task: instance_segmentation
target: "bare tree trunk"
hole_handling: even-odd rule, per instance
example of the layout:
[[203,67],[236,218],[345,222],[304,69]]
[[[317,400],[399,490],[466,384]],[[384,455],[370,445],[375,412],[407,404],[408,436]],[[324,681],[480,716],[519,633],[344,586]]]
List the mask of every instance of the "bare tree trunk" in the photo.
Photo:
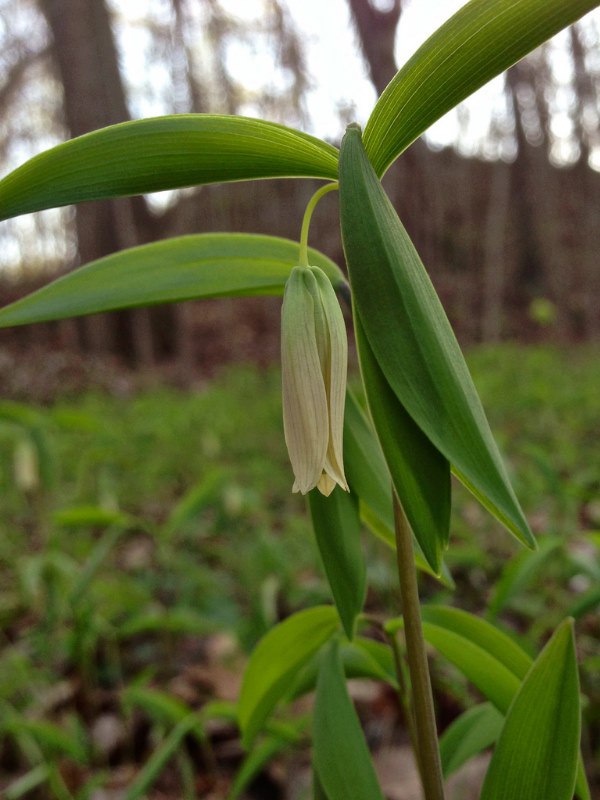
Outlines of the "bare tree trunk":
[[388,11],[383,12],[376,9],[369,0],[348,0],[360,40],[360,45],[368,65],[371,79],[378,93],[381,94],[397,70],[394,52],[394,47],[397,28],[402,11],[401,0],[393,0],[391,7]]
[[[129,116],[109,15],[104,0],[37,0],[53,35],[55,60],[63,87],[65,120],[72,136],[77,136],[98,128],[127,120]],[[142,197],[81,204],[76,209],[76,227],[80,261],[85,263],[120,249],[138,244],[146,239],[151,216]],[[79,327],[83,347],[94,352],[124,350],[138,363],[149,366],[154,360],[150,321],[146,310],[109,315],[96,315],[84,319]]]

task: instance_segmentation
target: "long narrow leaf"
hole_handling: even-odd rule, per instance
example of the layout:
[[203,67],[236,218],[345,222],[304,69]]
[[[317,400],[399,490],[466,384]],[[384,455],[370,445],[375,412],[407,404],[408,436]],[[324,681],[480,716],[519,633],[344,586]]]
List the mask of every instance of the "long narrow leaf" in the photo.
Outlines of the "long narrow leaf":
[[361,319],[355,314],[355,331],[361,369],[373,422],[390,471],[394,486],[421,550],[432,571],[437,575],[441,572],[443,551],[447,545],[449,534],[451,497],[450,468],[449,462],[431,442],[409,415],[386,380],[372,351],[364,331]]
[[315,702],[313,732],[313,755],[316,771],[326,796],[331,800],[384,800],[382,795],[358,718],[345,686],[345,679],[336,642],[332,642],[321,655]]
[[497,740],[504,722],[504,716],[490,703],[482,703],[467,710],[448,727],[440,738],[440,754],[444,776],[447,777],[455,772],[472,757],[491,745]]
[[239,721],[244,746],[249,747],[266,719],[278,701],[287,694],[292,687],[292,681],[298,672],[339,627],[339,621],[335,608],[331,606],[320,606],[301,611],[289,617],[266,634],[253,651],[245,672],[238,707]]
[[166,116],[122,123],[101,129],[61,144],[36,156],[11,173],[0,182],[0,219],[49,208],[96,199],[140,194],[210,183],[272,177],[297,177],[337,178],[337,150],[319,139],[277,124],[243,117],[198,114]]
[[[379,443],[371,425],[352,392],[347,390],[344,423],[344,437],[345,471],[352,492],[359,497],[359,507],[361,519],[369,529],[389,546],[395,549],[395,539],[391,488],[392,479]],[[424,557],[419,544],[415,539],[415,561],[417,568],[437,578],[448,588],[454,588],[452,578],[446,566],[442,565],[442,576],[437,576]]]
[[340,202],[342,233],[359,330],[364,330],[365,339],[384,378],[402,406],[432,444],[450,463],[454,472],[486,508],[520,540],[531,547],[535,542],[512,488],[464,359],[441,304],[418,255],[367,158],[358,128],[349,127],[343,142],[340,157]]
[[365,128],[365,147],[378,175],[382,175],[398,155],[430,126],[452,108],[488,81],[509,67],[547,39],[598,5],[597,0],[471,0],[432,35],[397,74],[380,97]]
[[[490,623],[460,609],[432,605],[423,607],[423,628],[425,639],[462,672],[502,714],[506,714],[513,699],[533,662],[530,656],[506,634]],[[577,775],[577,795],[584,800],[590,800],[591,796],[580,757]],[[388,621],[386,627],[391,631],[402,627],[402,619]]]
[[360,538],[361,528],[356,497],[337,488],[327,498],[315,489],[309,493],[308,498],[315,536],[325,571],[342,624],[349,639],[353,638],[357,615],[361,612],[365,598],[366,588],[366,566],[362,550]]
[[[342,642],[339,647],[339,654],[346,679],[359,678],[365,678],[377,681],[383,681],[397,690],[398,686],[393,656],[389,646],[379,642],[356,636],[352,642]],[[290,696],[294,699],[314,690],[317,682],[320,656],[316,654],[299,674],[294,683]]]
[[[170,239],[121,251],[83,266],[24,298],[0,310],[0,328],[124,308],[208,297],[281,294],[291,268],[298,262],[298,243],[283,238],[249,234],[197,234]],[[310,249],[311,263],[321,267],[337,287],[343,280],[342,272],[330,259],[317,251]]]
[[564,620],[535,662],[522,684],[510,708],[489,768],[481,795],[481,800],[571,800],[576,778],[580,732],[579,686],[572,624],[572,620]]
[[183,739],[195,729],[200,727],[201,723],[198,714],[189,714],[174,727],[166,738],[153,753],[138,774],[124,795],[125,800],[141,800],[158,779],[168,763],[174,756],[182,745]]

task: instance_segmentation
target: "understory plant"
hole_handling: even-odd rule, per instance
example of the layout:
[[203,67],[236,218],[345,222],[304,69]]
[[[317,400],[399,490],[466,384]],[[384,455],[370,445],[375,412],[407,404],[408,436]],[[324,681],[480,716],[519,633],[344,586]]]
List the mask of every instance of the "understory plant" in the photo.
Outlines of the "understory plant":
[[[189,235],[126,250],[88,264],[0,311],[0,326],[6,327],[130,307],[206,297],[281,294],[284,431],[294,475],[293,490],[307,494],[314,530],[334,603],[305,609],[280,622],[259,642],[248,663],[235,716],[248,755],[245,770],[250,773],[298,736],[273,716],[288,702],[314,689],[312,724],[313,798],[323,800],[375,800],[383,796],[361,727],[346,687],[346,678],[366,676],[387,682],[398,693],[426,800],[443,800],[445,776],[481,750],[495,745],[480,797],[484,800],[563,800],[591,798],[580,756],[580,698],[572,620],[564,619],[535,660],[496,625],[450,606],[420,606],[417,579],[420,569],[452,585],[443,557],[450,540],[451,474],[526,548],[537,546],[511,485],[456,339],[426,272],[380,181],[397,157],[443,114],[538,45],[597,5],[593,0],[472,0],[433,34],[396,75],[377,102],[363,130],[350,124],[339,149],[304,133],[262,120],[214,115],[178,115],[123,123],[81,136],[36,156],[0,181],[0,219],[72,203],[219,182],[281,177],[318,178],[326,182],[308,203],[298,242],[273,237],[230,233]],[[395,548],[402,605],[394,619],[374,619],[363,614],[367,576],[360,539],[363,526]],[[426,642],[456,666],[486,699],[467,711],[438,739],[426,653]],[[322,195],[339,191],[340,223],[348,276],[325,255],[308,246],[310,219]],[[359,356],[362,390],[357,397],[346,389],[347,342],[340,300],[351,316]],[[180,738],[198,722],[182,719],[176,731]]]

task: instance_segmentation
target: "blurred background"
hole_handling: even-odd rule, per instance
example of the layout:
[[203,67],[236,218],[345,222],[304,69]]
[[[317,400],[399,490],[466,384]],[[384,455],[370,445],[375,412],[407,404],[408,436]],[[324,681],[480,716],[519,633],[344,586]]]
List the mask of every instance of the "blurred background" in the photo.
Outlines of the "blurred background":
[[[348,121],[365,122],[379,92],[428,34],[461,4],[455,0],[418,2],[383,0],[309,0],[149,0],[142,2],[103,0],[1,0],[0,11],[1,61],[2,65],[0,149],[4,173],[47,146],[100,127],[133,118],[171,113],[206,112],[260,116],[301,128],[338,143]],[[403,155],[386,179],[390,193],[430,273],[463,343],[504,339],[580,341],[597,338],[600,332],[599,226],[596,219],[600,189],[600,16],[597,11],[553,40],[446,117]],[[183,191],[50,211],[5,223],[0,234],[3,255],[0,284],[3,302],[67,269],[118,249],[172,235],[205,230],[244,230],[298,237],[303,206],[314,187],[310,182],[272,181]],[[3,334],[0,341],[38,343],[89,353],[115,353],[133,363],[148,366],[167,359],[207,366],[209,354],[193,344],[203,336],[189,337],[200,316],[189,306],[95,318]],[[343,264],[334,199],[322,204],[314,223],[313,242]],[[236,335],[219,338],[224,351],[236,351]],[[274,349],[258,338],[256,358]],[[249,303],[250,328],[260,325]]]
[[[306,606],[331,602],[302,498],[290,493],[292,480],[283,441],[278,363],[280,299],[213,300],[98,316],[0,331],[0,796],[9,800],[178,800],[182,798],[300,800],[309,796],[307,705],[282,714],[254,763],[245,761],[235,725],[235,702],[248,652],[277,621]],[[458,484],[453,487],[452,539],[447,558],[455,588],[421,576],[425,602],[446,602],[488,618],[534,655],[566,614],[575,617],[584,706],[583,752],[595,795],[600,798],[600,447],[600,370],[598,366],[600,327],[600,13],[594,11],[440,121],[390,168],[384,182],[429,271],[462,344],[519,497],[541,545],[537,553],[523,552]],[[149,115],[201,112],[263,116],[339,143],[347,122],[365,122],[378,94],[418,45],[462,3],[452,0],[0,0],[0,154],[3,175],[42,149],[102,126]],[[280,180],[216,186],[87,204],[6,221],[0,227],[0,302],[4,304],[74,267],[117,250],[169,236],[212,230],[263,232],[298,239],[304,207],[318,183]],[[390,799],[417,797],[398,704],[391,690],[374,683],[355,690],[355,699]],[[399,613],[394,563],[388,547],[364,533],[369,569],[367,611],[377,617]],[[433,661],[433,681],[440,731],[481,698],[450,663]],[[311,243],[343,264],[334,195],[319,204],[311,228]],[[476,798],[485,760],[454,790],[456,799]]]

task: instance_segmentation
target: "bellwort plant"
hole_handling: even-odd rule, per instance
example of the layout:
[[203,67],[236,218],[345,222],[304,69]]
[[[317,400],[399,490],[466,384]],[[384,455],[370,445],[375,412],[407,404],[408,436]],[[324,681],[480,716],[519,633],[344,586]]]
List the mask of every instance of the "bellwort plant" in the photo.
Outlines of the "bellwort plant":
[[[298,242],[263,235],[201,234],[171,239],[119,252],[83,267],[0,311],[0,325],[5,327],[141,305],[217,296],[283,294],[282,349],[284,429],[297,491],[307,495],[313,526],[334,602],[296,612],[273,628],[255,647],[246,670],[237,709],[242,741],[254,766],[285,745],[285,737],[270,718],[300,694],[315,690],[312,724],[313,798],[321,800],[380,800],[384,797],[345,680],[360,675],[387,682],[397,693],[414,750],[425,800],[443,800],[445,776],[460,762],[493,744],[493,754],[481,793],[482,800],[587,800],[591,797],[579,753],[580,699],[572,620],[564,619],[535,660],[494,624],[452,607],[419,604],[417,571],[424,570],[449,586],[453,582],[443,560],[450,538],[451,474],[464,484],[491,515],[526,547],[535,548],[534,539],[514,492],[459,347],[429,277],[380,182],[388,167],[435,121],[479,87],[598,4],[593,0],[472,0],[442,25],[398,72],[378,100],[363,130],[351,124],[339,148],[295,130],[263,120],[213,115],[180,115],[134,121],[92,132],[41,153],[0,181],[0,219],[87,200],[152,192],[207,183],[281,177],[316,178],[326,182],[309,203]],[[425,643],[461,671],[488,701],[459,718],[439,747]],[[397,617],[385,620],[365,617],[366,569],[360,538],[366,528],[396,549],[402,605]],[[321,196],[339,190],[340,221],[347,273],[308,243],[310,219]],[[346,337],[338,296],[349,306],[357,344],[365,405],[346,389]]]

